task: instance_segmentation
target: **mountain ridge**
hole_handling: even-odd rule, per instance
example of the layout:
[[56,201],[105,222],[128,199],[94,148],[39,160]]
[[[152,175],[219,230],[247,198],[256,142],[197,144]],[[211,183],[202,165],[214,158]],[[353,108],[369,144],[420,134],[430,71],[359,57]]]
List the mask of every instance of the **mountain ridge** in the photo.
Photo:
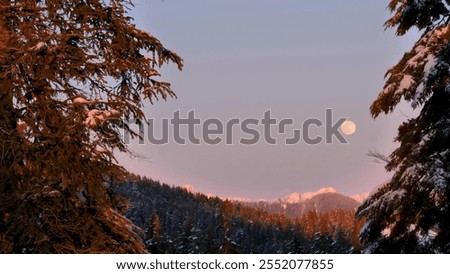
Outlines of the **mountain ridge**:
[[[260,208],[253,208],[237,203],[221,199],[215,195],[211,197],[198,192],[190,186],[181,187],[164,184],[145,177],[129,174],[126,178],[108,184],[112,191],[127,199],[127,205],[126,217],[136,225],[138,233],[143,239],[146,247],[151,253],[182,254],[192,253],[199,254],[231,253],[254,254],[260,254],[347,253],[354,252],[358,248],[356,232],[362,225],[362,221],[356,220],[352,211],[344,210],[336,210],[322,214],[320,206],[316,212],[310,212],[299,218],[289,218],[283,215],[272,214]],[[340,194],[332,193],[322,193],[312,198],[309,203],[328,199]],[[296,204],[289,204],[288,208],[295,208]]]
[[331,187],[325,187],[312,192],[295,192],[277,199],[269,201],[262,200],[254,201],[248,199],[238,198],[228,198],[231,202],[258,209],[261,209],[270,213],[271,214],[280,214],[292,219],[293,218],[300,218],[309,212],[313,211],[319,214],[330,212],[334,210],[346,210],[355,211],[361,205],[362,201],[368,197],[369,193],[365,193],[349,196],[340,193],[335,189]]
[[[352,195],[346,195],[339,192],[333,187],[325,187],[311,192],[293,192],[289,194],[279,198],[271,200],[267,200],[263,199],[253,200],[249,198],[241,197],[220,197],[221,199],[228,200],[234,202],[256,203],[261,202],[272,203],[276,203],[293,204],[305,202],[312,199],[317,196],[323,194],[338,194],[350,198],[354,200],[360,204],[371,194],[368,192]],[[196,193],[200,193],[198,190]]]

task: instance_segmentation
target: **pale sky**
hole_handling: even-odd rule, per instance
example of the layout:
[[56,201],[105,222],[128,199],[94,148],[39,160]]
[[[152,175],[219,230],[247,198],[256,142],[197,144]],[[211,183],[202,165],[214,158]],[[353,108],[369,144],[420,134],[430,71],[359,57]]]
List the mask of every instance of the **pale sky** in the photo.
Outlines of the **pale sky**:
[[200,119],[217,118],[224,122],[232,118],[261,118],[266,110],[271,110],[274,118],[293,118],[297,126],[310,117],[324,119],[326,108],[332,108],[336,118],[348,117],[357,124],[357,132],[348,138],[349,144],[321,144],[313,146],[302,143],[292,146],[280,144],[272,145],[262,142],[252,146],[238,145],[179,145],[172,142],[168,145],[136,144],[130,147],[143,158],[131,158],[119,154],[119,161],[129,170],[171,185],[192,185],[204,193],[213,193],[223,197],[247,197],[253,199],[274,199],[295,192],[313,191],[323,187],[333,187],[342,193],[350,195],[369,191],[389,178],[382,167],[366,155],[370,149],[388,154],[398,145],[393,142],[398,124],[413,114],[404,104],[394,115],[382,116],[374,121],[369,114],[369,106],[383,86],[383,76],[387,69],[396,63],[405,51],[410,49],[418,34],[396,38],[392,30],[384,31],[383,24],[390,15],[386,8],[388,1],[359,0],[324,0],[320,1],[276,0],[135,0],[136,7],[130,12],[138,27],[152,33],[167,47],[181,55],[185,61],[185,69],[180,73],[173,64],[161,69],[164,80],[171,82],[179,99],[158,102],[145,108],[147,116],[156,120],[170,118],[177,109],[184,118],[191,109]]

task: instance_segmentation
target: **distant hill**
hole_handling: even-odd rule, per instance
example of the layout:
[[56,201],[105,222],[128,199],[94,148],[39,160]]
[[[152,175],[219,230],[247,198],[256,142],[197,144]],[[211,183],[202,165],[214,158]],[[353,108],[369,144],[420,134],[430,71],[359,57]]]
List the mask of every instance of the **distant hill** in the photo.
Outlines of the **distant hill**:
[[285,203],[292,204],[304,202],[313,198],[318,195],[330,193],[337,193],[337,191],[333,188],[329,187],[327,188],[323,188],[318,190],[314,192],[304,192],[306,193],[295,192],[279,199],[277,201],[281,203]]
[[[316,213],[321,214],[336,210],[356,211],[357,207],[362,203],[353,197],[349,197],[339,193],[333,188],[324,188],[314,192],[299,193],[297,192],[273,201],[249,201],[241,199],[231,199],[233,202],[254,208],[262,209],[272,214],[280,214],[290,218],[297,218],[302,216],[311,211],[315,211]],[[365,199],[364,194],[357,196],[358,199]]]

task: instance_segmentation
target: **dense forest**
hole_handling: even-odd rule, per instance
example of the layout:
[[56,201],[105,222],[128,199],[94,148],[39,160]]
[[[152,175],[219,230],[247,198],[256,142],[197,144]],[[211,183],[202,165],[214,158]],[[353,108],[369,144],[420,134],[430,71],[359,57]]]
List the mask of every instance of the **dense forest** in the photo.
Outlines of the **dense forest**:
[[111,183],[109,187],[130,200],[130,206],[126,215],[136,226],[142,229],[140,233],[145,240],[145,247],[152,253],[243,253],[247,254],[276,253],[282,254],[295,253],[348,253],[357,252],[359,248],[357,237],[363,221],[356,221],[354,216],[355,210],[334,210],[324,213],[310,211],[303,215],[296,218],[288,218],[280,214],[271,214],[261,209],[257,209],[215,197],[209,197],[199,193],[193,194],[180,187],[173,187],[147,178],[129,174],[124,181]]

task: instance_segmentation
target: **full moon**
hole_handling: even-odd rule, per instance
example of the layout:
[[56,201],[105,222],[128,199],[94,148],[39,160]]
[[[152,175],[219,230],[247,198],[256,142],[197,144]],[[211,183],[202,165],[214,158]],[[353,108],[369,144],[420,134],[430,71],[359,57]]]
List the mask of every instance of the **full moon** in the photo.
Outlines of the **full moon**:
[[347,120],[342,124],[340,128],[343,134],[348,135],[353,135],[355,133],[356,129],[356,125],[353,121],[349,120]]

